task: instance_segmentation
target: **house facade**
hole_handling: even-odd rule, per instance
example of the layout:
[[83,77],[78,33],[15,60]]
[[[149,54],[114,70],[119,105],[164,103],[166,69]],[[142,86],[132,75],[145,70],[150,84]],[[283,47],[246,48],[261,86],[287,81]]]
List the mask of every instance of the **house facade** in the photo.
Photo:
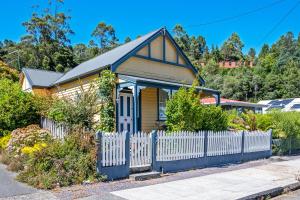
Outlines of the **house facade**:
[[21,75],[21,82],[23,90],[42,95],[54,95],[58,97],[71,98],[75,98],[80,91],[80,87],[87,88],[98,77],[102,70],[109,69],[116,74],[117,81],[114,93],[116,110],[116,131],[122,131],[126,130],[130,132],[144,131],[148,132],[154,129],[158,129],[163,125],[166,118],[165,114],[166,100],[182,86],[190,87],[195,80],[200,84],[196,88],[202,96],[212,96],[216,101],[217,105],[220,100],[220,92],[205,87],[205,81],[198,75],[198,71],[191,63],[176,43],[170,34],[165,28],[161,28],[145,35],[139,38],[116,48],[81,64],[64,74],[53,72],[24,68]]

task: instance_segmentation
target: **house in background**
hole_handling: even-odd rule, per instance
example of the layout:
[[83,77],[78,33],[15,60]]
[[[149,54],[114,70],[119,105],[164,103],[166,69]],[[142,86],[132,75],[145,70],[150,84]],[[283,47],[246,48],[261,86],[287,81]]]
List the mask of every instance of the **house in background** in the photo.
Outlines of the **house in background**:
[[165,113],[166,103],[167,99],[182,86],[190,87],[195,79],[200,83],[197,89],[201,96],[209,96],[214,98],[217,105],[220,100],[220,95],[219,91],[203,87],[205,83],[202,77],[198,77],[198,72],[165,28],[161,28],[123,45],[87,61],[82,63],[73,69],[64,74],[40,70],[34,70],[26,68],[22,69],[21,80],[22,88],[26,91],[44,95],[53,95],[58,97],[75,98],[80,91],[80,87],[87,88],[98,77],[102,70],[108,69],[115,73],[117,77],[117,81],[114,93],[114,100],[116,108],[116,131],[127,131],[131,132],[144,131],[148,132],[161,126],[166,119]]
[[244,66],[253,67],[253,62],[251,61],[233,61],[225,60],[227,61],[223,61],[219,62],[219,67],[224,68],[238,68]]
[[[220,106],[225,110],[237,110],[239,113],[244,112],[248,110],[252,110],[255,113],[262,113],[264,107],[266,107],[267,106],[259,103],[253,103],[241,101],[233,100],[222,98],[220,98]],[[206,105],[212,105],[216,104],[216,102],[214,98],[202,98],[200,102]]]
[[296,111],[300,112],[300,98],[290,98],[288,99],[267,100],[263,100],[258,102],[259,104],[263,104],[267,106],[263,108],[263,113],[265,113],[269,112],[273,110],[280,110],[284,112],[292,111]]

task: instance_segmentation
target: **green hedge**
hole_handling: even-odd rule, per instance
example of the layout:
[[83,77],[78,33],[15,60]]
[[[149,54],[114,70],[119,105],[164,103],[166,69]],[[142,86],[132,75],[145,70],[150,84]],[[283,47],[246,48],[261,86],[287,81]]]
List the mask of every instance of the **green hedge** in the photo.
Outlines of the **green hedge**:
[[0,79],[0,134],[3,135],[3,130],[8,130],[10,131],[20,127],[23,127],[30,124],[37,123],[39,119],[39,117],[37,113],[37,109],[35,105],[33,96],[29,93],[23,92],[19,84],[8,79]]
[[185,88],[181,87],[167,102],[166,109],[166,116],[167,118],[166,123],[168,131],[188,131],[209,130],[213,130],[217,131],[222,130],[226,130],[228,125],[228,118],[226,112],[222,111],[221,107],[203,105],[200,102],[199,94],[196,91],[194,87],[190,88]]

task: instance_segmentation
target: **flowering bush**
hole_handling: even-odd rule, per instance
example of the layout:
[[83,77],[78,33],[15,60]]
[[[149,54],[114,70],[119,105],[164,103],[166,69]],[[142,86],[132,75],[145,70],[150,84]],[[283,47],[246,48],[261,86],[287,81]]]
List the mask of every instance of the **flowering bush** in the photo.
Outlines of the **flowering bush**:
[[11,137],[11,134],[8,134],[2,137],[0,137],[0,151],[4,150],[6,148],[9,141]]
[[73,184],[79,184],[86,180],[93,181],[101,177],[96,173],[96,148],[93,134],[88,134],[84,135],[80,132],[74,133],[67,136],[63,142],[56,140],[48,144],[48,146],[38,151],[31,152],[33,148],[26,148],[27,153],[32,153],[28,160],[24,169],[18,176],[18,180],[25,182],[38,188],[51,189],[60,186],[67,186]]
[[35,143],[33,147],[29,146],[26,146],[21,149],[21,152],[24,154],[31,155],[35,152],[37,151],[41,151],[43,148],[47,147],[47,144],[45,143]]
[[[6,144],[2,151],[1,162],[8,165],[8,169],[14,171],[18,171],[23,170],[26,163],[29,158],[33,153],[41,150],[47,146],[47,143],[51,143],[52,139],[48,131],[40,128],[38,125],[30,125],[26,127],[14,130],[9,136],[6,136]],[[0,139],[3,140],[5,139]]]
[[20,154],[21,154],[21,149],[25,147],[26,146],[33,147],[35,144],[40,143],[47,143],[51,138],[49,131],[42,129],[37,125],[30,125],[24,128],[20,128],[15,130],[11,132],[11,138],[8,143],[7,147],[7,151],[11,153]]

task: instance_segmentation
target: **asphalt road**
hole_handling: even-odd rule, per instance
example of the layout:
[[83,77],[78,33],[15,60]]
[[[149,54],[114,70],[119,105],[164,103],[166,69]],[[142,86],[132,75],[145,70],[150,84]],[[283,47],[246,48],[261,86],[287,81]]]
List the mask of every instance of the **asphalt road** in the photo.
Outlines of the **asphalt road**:
[[20,199],[25,200],[40,200],[45,199],[50,200],[57,199],[53,194],[47,191],[39,190],[22,183],[19,182],[15,180],[16,174],[7,170],[6,171],[6,166],[0,163],[0,200],[16,200]]
[[291,192],[274,198],[271,199],[274,200],[299,200],[300,198],[300,190],[298,190]]
[[16,181],[15,178],[16,174],[8,171],[4,168],[6,168],[6,166],[2,164],[0,164],[0,197],[9,197],[19,195],[29,194],[32,193],[36,193],[38,190],[28,186],[22,183]]

